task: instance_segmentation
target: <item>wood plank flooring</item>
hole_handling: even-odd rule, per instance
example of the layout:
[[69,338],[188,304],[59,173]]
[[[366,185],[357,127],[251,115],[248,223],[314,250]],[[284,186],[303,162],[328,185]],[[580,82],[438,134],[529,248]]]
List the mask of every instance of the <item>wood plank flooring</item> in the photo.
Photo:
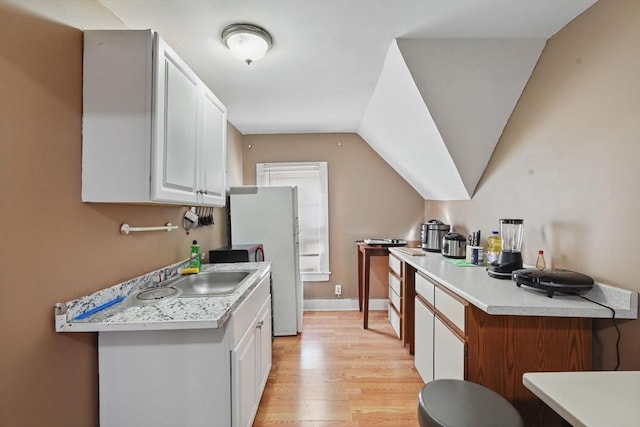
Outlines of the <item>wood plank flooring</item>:
[[414,360],[393,333],[385,311],[372,311],[369,315],[369,330],[364,330],[362,326],[362,313],[350,311],[342,312],[305,312],[303,332],[295,337],[276,337],[273,343],[273,367],[256,416],[254,427],[283,426],[309,427],[406,426],[418,426],[416,411],[418,393],[424,384],[414,367]]

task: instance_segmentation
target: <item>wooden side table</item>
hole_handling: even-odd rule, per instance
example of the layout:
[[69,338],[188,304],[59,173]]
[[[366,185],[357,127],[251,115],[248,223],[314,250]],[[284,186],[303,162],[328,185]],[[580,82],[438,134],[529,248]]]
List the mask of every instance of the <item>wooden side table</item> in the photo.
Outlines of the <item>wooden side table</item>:
[[357,241],[358,255],[358,287],[359,309],[364,315],[363,325],[364,329],[368,328],[369,291],[370,273],[370,256],[384,256],[388,257],[388,246],[374,245],[369,245],[361,241]]

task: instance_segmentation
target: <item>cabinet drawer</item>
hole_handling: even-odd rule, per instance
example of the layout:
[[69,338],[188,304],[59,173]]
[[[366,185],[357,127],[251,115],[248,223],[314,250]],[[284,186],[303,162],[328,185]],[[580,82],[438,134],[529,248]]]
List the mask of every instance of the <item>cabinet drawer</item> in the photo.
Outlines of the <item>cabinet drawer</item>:
[[393,330],[399,339],[401,336],[401,318],[399,313],[398,313],[390,302],[388,305],[388,318]]
[[398,276],[402,277],[401,261],[391,254],[390,254],[388,258],[389,258],[389,269],[395,272]]
[[390,272],[389,275],[388,283],[390,288],[394,290],[399,296],[403,296],[402,290],[401,281],[397,276]]
[[389,299],[393,305],[399,313],[402,313],[402,303],[401,305],[402,299],[397,292],[390,286],[389,289]]
[[420,274],[416,272],[415,275],[415,292],[431,304],[434,305],[434,284],[425,277]]
[[465,305],[447,293],[439,287],[435,287],[434,294],[435,306],[438,311],[449,320],[463,333],[465,333]]

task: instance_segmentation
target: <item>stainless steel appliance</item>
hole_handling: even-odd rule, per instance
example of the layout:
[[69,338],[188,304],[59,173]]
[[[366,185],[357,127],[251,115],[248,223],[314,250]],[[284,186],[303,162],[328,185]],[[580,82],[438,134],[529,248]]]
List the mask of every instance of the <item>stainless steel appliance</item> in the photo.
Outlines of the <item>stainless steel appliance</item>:
[[436,219],[433,219],[421,225],[421,248],[424,250],[434,252],[441,252],[442,246],[442,239],[446,233],[450,231],[450,226]]
[[450,258],[454,258],[461,259],[466,257],[466,250],[467,238],[461,234],[454,232],[449,232],[442,237],[442,247],[441,252],[443,256]]
[[511,279],[512,272],[523,268],[523,262],[521,254],[521,250],[523,230],[523,219],[499,219],[500,227],[501,244],[502,248],[498,260],[491,263],[487,269],[489,276],[502,279]]

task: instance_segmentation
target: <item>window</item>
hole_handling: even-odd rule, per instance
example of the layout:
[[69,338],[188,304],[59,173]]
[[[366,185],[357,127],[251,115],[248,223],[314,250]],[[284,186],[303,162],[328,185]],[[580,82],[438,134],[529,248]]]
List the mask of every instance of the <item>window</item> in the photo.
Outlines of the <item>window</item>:
[[289,185],[298,187],[298,203],[300,255],[300,268],[303,281],[329,281],[330,272],[329,267],[328,210],[328,193],[327,162],[296,162],[294,163],[260,163],[256,165],[257,186],[278,186]]

